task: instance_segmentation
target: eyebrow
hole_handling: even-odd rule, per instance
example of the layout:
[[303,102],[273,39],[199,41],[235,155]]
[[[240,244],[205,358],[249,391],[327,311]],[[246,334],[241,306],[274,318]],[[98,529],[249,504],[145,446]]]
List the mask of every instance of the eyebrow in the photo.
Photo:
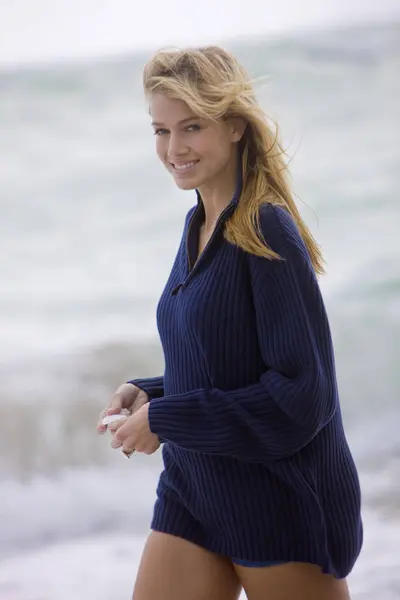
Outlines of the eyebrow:
[[[196,117],[194,114],[193,116],[186,118],[178,122],[177,124],[180,125],[190,121],[197,120],[199,120],[199,117]],[[153,121],[152,124],[152,126],[162,126],[165,124]]]

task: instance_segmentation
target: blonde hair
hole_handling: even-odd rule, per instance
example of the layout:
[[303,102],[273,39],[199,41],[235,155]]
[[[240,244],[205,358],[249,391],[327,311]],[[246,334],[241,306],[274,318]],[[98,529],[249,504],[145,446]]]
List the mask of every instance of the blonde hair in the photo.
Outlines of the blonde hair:
[[197,48],[159,50],[144,67],[143,86],[146,95],[159,92],[184,101],[194,113],[201,117],[215,120],[239,117],[243,118],[246,124],[245,132],[240,142],[243,184],[242,191],[237,208],[225,224],[224,237],[245,251],[271,260],[281,258],[267,244],[262,235],[259,222],[259,213],[261,205],[268,203],[280,205],[291,214],[305,243],[315,272],[320,274],[324,272],[321,250],[300,215],[293,198],[287,180],[287,166],[284,160],[284,152],[278,140],[277,132],[273,131],[265,114],[256,100],[252,83],[245,70],[233,56],[223,49],[215,46]]

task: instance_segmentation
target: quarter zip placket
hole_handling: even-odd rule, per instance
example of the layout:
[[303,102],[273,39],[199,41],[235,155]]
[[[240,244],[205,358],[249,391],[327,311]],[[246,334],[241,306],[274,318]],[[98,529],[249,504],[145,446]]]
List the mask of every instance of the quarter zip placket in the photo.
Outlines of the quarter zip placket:
[[203,261],[213,242],[220,229],[222,223],[225,219],[234,209],[235,206],[232,201],[221,213],[217,220],[214,230],[204,249],[201,254],[193,265],[191,263],[189,244],[189,237],[193,223],[198,215],[198,208],[194,213],[188,227],[186,239],[186,249],[188,261],[188,274],[180,289],[182,289],[187,285],[193,277],[199,266]]
[[[215,238],[218,233],[223,222],[235,209],[239,200],[242,189],[242,175],[241,168],[239,168],[237,177],[236,190],[233,199],[221,213],[217,221],[213,232],[203,251],[192,266],[191,255],[189,245],[189,239],[192,227],[199,215],[199,211],[204,209],[200,195],[197,190],[198,198],[198,205],[191,218],[187,228],[186,237],[187,271],[186,279],[171,290],[171,295],[175,296],[188,285],[201,264],[204,262],[205,256],[209,253],[211,245],[214,243]],[[196,253],[198,254],[198,243]]]

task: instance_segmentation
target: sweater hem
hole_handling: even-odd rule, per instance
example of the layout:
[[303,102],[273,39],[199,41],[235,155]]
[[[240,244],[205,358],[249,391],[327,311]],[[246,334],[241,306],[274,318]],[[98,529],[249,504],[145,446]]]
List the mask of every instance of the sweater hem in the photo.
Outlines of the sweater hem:
[[231,561],[233,556],[237,560],[243,560],[247,562],[262,562],[266,561],[286,563],[297,562],[313,564],[321,568],[322,572],[333,576],[338,579],[345,579],[349,573],[340,573],[335,569],[330,561],[326,562],[311,553],[308,555],[297,555],[292,548],[290,553],[286,556],[280,555],[267,554],[263,556],[245,556],[236,546],[231,548],[229,543],[211,537],[186,509],[178,502],[165,502],[165,500],[158,499],[155,508],[153,518],[151,522],[150,530],[180,538],[190,543],[198,546],[209,552],[231,559]]

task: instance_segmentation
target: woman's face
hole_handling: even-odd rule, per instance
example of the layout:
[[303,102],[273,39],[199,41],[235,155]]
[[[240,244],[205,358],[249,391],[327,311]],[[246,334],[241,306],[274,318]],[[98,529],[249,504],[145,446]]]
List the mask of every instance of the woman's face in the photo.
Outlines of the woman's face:
[[168,170],[173,176],[178,187],[186,190],[198,188],[208,185],[222,177],[236,159],[236,153],[237,143],[241,137],[238,124],[233,120],[221,120],[217,122],[197,117],[184,101],[170,98],[160,93],[155,93],[150,96],[150,113],[156,138],[156,146],[158,156]]

